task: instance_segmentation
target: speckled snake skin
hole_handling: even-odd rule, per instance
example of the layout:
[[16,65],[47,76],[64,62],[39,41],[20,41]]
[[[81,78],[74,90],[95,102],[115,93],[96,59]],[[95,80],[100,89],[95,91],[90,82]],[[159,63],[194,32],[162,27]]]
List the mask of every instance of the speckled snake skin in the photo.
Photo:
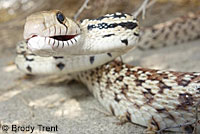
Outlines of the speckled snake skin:
[[[21,71],[32,74],[68,74],[71,78],[83,82],[105,108],[121,120],[125,120],[148,128],[146,133],[154,133],[164,129],[172,131],[187,132],[192,132],[194,128],[195,116],[195,107],[200,99],[200,73],[194,72],[175,72],[163,70],[157,70],[137,67],[123,63],[119,61],[110,61],[123,54],[131,48],[138,47],[141,49],[155,48],[179,43],[197,38],[200,34],[200,14],[191,14],[187,17],[183,17],[161,24],[148,28],[142,29],[141,36],[139,37],[138,30],[137,21],[126,14],[117,13],[103,16],[97,19],[89,20],[85,20],[81,23],[72,22],[72,26],[79,30],[73,30],[69,23],[61,27],[72,30],[66,31],[61,30],[62,36],[56,34],[56,36],[48,32],[46,33],[36,27],[32,27],[28,31],[28,25],[25,28],[25,38],[28,43],[22,42],[18,44],[17,51],[16,64]],[[58,40],[57,49],[54,48],[56,42],[48,43],[51,39]],[[63,20],[62,17],[60,18],[54,13],[54,19]],[[36,13],[34,17],[38,16],[44,20],[40,13]],[[125,33],[119,34],[113,30],[119,31],[121,30]],[[34,23],[33,18],[30,23],[26,23],[30,26]],[[92,43],[87,47],[87,42],[98,43],[93,45]],[[84,34],[87,40],[83,39],[80,33]],[[42,42],[43,45],[35,46],[38,42]],[[103,38],[102,44],[97,41]],[[93,36],[97,36],[98,40],[93,39]],[[78,41],[73,42],[69,41],[73,39]],[[52,13],[45,12],[47,16]],[[41,23],[42,21],[37,20],[36,23]],[[43,37],[49,38],[47,42]],[[80,40],[76,37],[80,34]],[[140,43],[136,43],[137,37]],[[106,50],[109,44],[111,47]],[[40,55],[49,57],[40,57]],[[77,48],[76,52],[73,47]],[[108,38],[108,43],[105,42]],[[127,22],[126,17],[129,18]],[[114,44],[112,46],[112,39]],[[71,42],[71,45],[67,44]]]

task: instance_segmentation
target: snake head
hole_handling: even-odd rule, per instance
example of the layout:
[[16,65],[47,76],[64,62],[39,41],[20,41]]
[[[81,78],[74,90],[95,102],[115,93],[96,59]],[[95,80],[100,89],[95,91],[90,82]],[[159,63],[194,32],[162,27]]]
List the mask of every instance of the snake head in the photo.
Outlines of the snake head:
[[68,46],[77,44],[80,38],[81,31],[79,25],[70,19],[64,16],[62,12],[58,10],[52,10],[50,11],[46,11],[35,13],[27,17],[26,22],[24,28],[24,39],[27,40],[29,49],[35,53],[40,55],[41,56],[50,56],[53,50],[53,48],[64,47],[64,45],[68,45]]

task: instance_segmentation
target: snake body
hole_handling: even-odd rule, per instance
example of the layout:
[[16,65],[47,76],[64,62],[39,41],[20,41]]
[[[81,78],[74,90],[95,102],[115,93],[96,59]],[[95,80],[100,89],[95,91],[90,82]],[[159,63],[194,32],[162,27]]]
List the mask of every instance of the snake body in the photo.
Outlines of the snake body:
[[[80,24],[72,23],[75,28],[80,27],[80,34],[82,30],[81,24],[95,30],[87,36],[87,31],[83,32],[88,41],[90,38],[98,43],[95,45],[89,45],[89,49],[85,49],[87,44],[82,43],[70,46],[66,46],[66,49],[53,49],[52,43],[49,44],[48,48],[36,43],[19,43],[17,50],[18,54],[16,58],[16,63],[19,69],[27,73],[36,74],[44,73],[45,74],[63,74],[67,73],[71,78],[83,82],[104,107],[114,115],[120,118],[121,120],[124,119],[133,123],[148,127],[148,132],[155,132],[159,130],[165,129],[173,131],[185,131],[190,132],[194,130],[195,114],[195,107],[200,99],[200,73],[175,72],[171,71],[150,69],[132,66],[118,61],[108,62],[132,48],[136,46],[135,41],[127,45],[125,40],[137,40],[138,32],[135,19],[125,14],[118,13],[108,15],[92,20],[85,20]],[[140,38],[139,47],[143,49],[154,47],[152,44],[141,47],[143,40],[147,39],[148,41],[152,40],[150,35],[158,35],[153,37],[153,41],[164,42],[165,38],[160,38],[164,34],[171,38],[172,34],[177,35],[178,39],[186,41],[185,36],[188,36],[187,40],[193,39],[199,37],[199,30],[200,18],[199,14],[196,16],[178,19],[188,22],[187,25],[194,24],[192,29],[198,29],[197,32],[195,30],[187,29],[183,30],[185,34],[170,33],[169,31],[160,29],[157,26],[152,29],[148,28],[146,34],[144,29],[143,34]],[[111,43],[111,48],[107,51],[99,46],[109,45],[110,44],[101,43],[91,37],[96,35],[98,39],[102,38],[101,29],[103,30],[103,35],[107,35],[106,40],[113,36],[120,36],[117,37],[119,44],[116,44],[116,48]],[[25,39],[35,38],[36,30],[32,29],[34,32],[28,31],[28,25],[25,28]],[[183,25],[183,21],[174,21],[172,25],[165,25],[165,29],[176,26]],[[117,27],[98,27],[102,22],[104,26],[108,23],[111,24],[117,23]],[[40,13],[34,14],[35,17],[41,19],[41,15],[45,13]],[[124,33],[117,35],[119,34],[113,31],[122,29]],[[80,55],[71,47],[83,47],[76,50],[81,54]],[[55,10],[54,13],[54,17],[51,12],[44,12],[47,14],[55,18]],[[134,20],[130,25],[126,20],[126,16],[128,16],[128,21]],[[41,57],[35,54],[40,54],[45,56],[54,55],[49,57]],[[158,34],[154,31],[161,31],[166,31]],[[41,22],[36,19],[36,23]],[[83,52],[79,51],[84,48]],[[25,24],[30,24],[29,21]],[[34,22],[32,18],[32,25]],[[32,45],[39,45],[37,46],[30,46]],[[70,27],[69,29],[74,29]]]
[[193,40],[200,37],[200,27],[197,26],[200,24],[200,12],[198,12],[195,14],[191,13],[185,16],[179,17],[169,21],[163,23],[157,24],[151,27],[147,27],[142,29],[141,31],[141,35],[138,44],[138,48],[143,50],[150,49],[158,48],[167,46],[180,44],[188,41]]

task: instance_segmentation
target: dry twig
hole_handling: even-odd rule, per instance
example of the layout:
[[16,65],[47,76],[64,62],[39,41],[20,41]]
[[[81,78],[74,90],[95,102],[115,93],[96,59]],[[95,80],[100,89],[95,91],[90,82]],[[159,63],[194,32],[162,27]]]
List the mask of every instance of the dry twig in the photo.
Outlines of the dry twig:
[[78,16],[81,14],[84,9],[88,7],[89,0],[85,0],[85,1],[81,7],[80,9],[79,7],[79,9],[75,15],[74,16],[74,20],[77,20]]
[[200,105],[200,101],[198,101],[197,105],[196,103],[195,113],[196,119],[195,123],[194,130],[193,134],[197,134],[198,133],[197,130],[197,126],[199,122],[198,111],[198,109]]
[[154,3],[158,0],[153,0],[149,2],[149,0],[144,0],[144,1],[140,7],[139,6],[138,10],[132,13],[135,18],[137,18],[140,13],[142,12],[142,17],[144,20],[145,17],[146,9],[150,7],[154,4],[156,4]]

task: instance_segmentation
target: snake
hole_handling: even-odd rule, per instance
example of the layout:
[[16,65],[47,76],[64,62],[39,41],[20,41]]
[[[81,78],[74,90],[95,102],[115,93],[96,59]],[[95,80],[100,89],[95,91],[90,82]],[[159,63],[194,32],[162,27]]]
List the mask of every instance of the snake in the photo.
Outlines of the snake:
[[146,28],[140,28],[138,21],[131,15],[119,12],[105,15],[95,19],[85,19],[77,23],[64,15],[60,10],[52,10],[35,13],[27,17],[24,29],[24,35],[25,41],[17,43],[17,54],[15,62],[19,70],[25,73],[37,75],[48,74],[67,75],[70,79],[74,79],[79,81],[86,85],[89,90],[107,110],[121,121],[127,121],[142,126],[147,127],[146,133],[157,133],[165,130],[170,131],[193,132],[195,128],[196,116],[195,114],[197,105],[200,100],[200,72],[181,72],[144,68],[127,64],[115,59],[125,53],[136,48],[143,50],[168,46],[174,44],[178,44],[195,39],[200,37],[200,13],[192,14]]

